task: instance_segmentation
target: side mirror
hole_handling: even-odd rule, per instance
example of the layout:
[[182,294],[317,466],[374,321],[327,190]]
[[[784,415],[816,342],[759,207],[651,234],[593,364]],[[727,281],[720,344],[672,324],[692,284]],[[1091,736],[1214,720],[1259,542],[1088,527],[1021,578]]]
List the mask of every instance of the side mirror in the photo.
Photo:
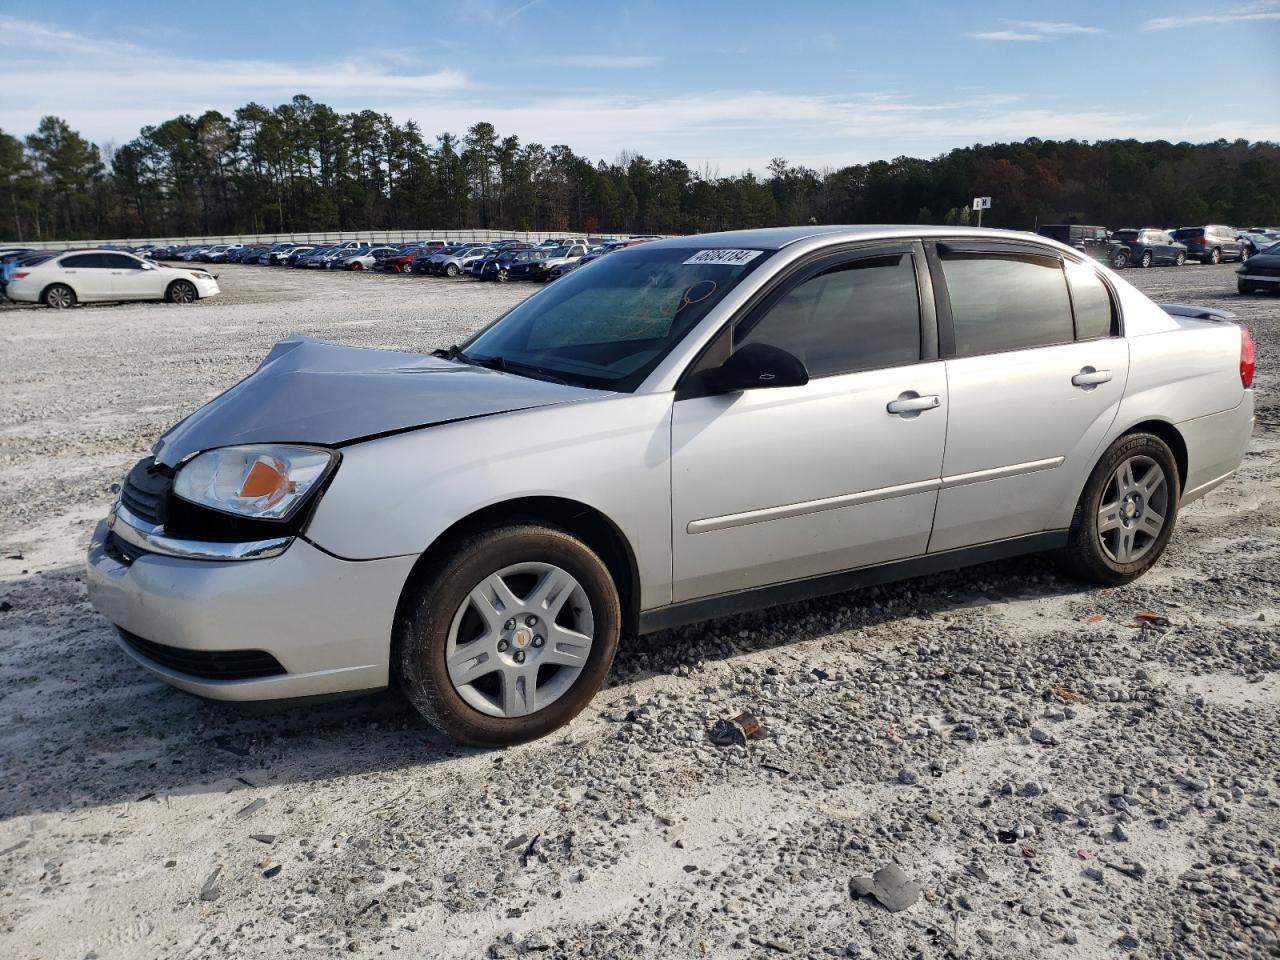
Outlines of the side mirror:
[[787,351],[764,343],[750,343],[736,350],[722,366],[710,371],[705,375],[708,386],[716,393],[727,393],[764,388],[800,386],[808,383],[809,375],[802,361]]
[[140,261],[141,269],[147,270],[151,270],[156,269],[156,264],[146,261]]

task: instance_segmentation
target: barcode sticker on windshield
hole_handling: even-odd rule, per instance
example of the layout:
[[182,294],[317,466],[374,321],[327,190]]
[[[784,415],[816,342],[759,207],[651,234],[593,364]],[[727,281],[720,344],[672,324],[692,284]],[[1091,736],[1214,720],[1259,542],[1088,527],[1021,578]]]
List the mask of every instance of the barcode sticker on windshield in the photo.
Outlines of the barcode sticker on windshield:
[[686,260],[683,264],[712,264],[738,266],[747,263],[762,254],[762,250],[734,249],[710,249],[700,251]]

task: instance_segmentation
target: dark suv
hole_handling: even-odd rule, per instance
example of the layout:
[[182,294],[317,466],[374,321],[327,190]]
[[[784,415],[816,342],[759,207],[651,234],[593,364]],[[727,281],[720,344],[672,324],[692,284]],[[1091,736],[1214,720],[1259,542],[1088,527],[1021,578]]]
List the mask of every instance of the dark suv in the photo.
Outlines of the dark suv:
[[1105,227],[1089,225],[1061,224],[1041,225],[1037,231],[1039,235],[1051,238],[1076,249],[1095,259],[1106,263],[1115,269],[1123,269],[1130,261],[1130,252],[1127,246],[1112,242]]
[[1225,260],[1244,260],[1246,256],[1246,244],[1238,238],[1236,230],[1228,226],[1216,225],[1208,225],[1201,227],[1184,227],[1174,231],[1174,238],[1187,246],[1187,256],[1207,264],[1216,264]]
[[1158,263],[1163,263],[1181,266],[1186,260],[1188,255],[1187,246],[1174,240],[1167,231],[1151,228],[1143,229],[1121,229],[1112,233],[1111,238],[1113,242],[1124,244],[1129,250],[1129,262],[1145,268]]

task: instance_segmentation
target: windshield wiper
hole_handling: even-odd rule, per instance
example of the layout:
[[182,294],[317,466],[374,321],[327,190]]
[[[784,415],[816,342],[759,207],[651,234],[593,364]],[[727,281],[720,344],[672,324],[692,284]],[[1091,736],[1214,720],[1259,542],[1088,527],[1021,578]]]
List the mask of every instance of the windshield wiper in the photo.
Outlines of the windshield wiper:
[[455,344],[446,349],[438,349],[432,352],[433,356],[508,373],[513,373],[564,385],[573,385],[568,381],[554,374],[541,367],[509,361],[499,355],[484,357],[470,356]]

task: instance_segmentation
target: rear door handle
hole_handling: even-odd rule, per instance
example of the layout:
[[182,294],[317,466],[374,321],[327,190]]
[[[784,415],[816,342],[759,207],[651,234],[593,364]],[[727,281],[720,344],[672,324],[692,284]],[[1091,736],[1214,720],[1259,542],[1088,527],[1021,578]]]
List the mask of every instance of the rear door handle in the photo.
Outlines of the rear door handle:
[[887,404],[886,409],[889,414],[909,417],[918,416],[920,412],[940,407],[940,397],[936,395],[921,396],[912,391],[902,393],[899,398]]
[[1072,377],[1072,385],[1088,389],[1103,383],[1109,382],[1112,378],[1112,372],[1108,370],[1098,370],[1092,367],[1084,367],[1081,371]]

